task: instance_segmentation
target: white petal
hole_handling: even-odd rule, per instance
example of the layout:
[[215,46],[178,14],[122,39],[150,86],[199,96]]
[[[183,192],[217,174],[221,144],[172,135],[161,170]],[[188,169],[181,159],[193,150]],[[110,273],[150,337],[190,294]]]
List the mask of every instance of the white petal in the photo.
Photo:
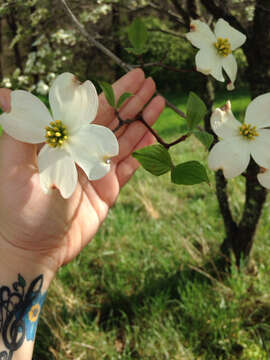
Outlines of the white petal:
[[252,100],[252,101],[248,106],[246,112],[245,119],[245,123],[254,125],[258,127],[259,128],[270,126],[270,93],[266,93],[266,94],[261,95]]
[[215,144],[211,150],[208,157],[208,165],[211,170],[215,170],[222,169],[225,177],[229,179],[239,175],[244,172],[248,165],[250,158],[250,153],[248,147],[247,141],[238,141],[234,138],[229,140],[222,140]]
[[21,90],[16,90],[11,92],[11,110],[9,113],[5,113],[0,116],[0,123],[5,131],[11,136],[20,141],[34,144],[43,142],[45,138],[45,128],[51,120],[51,116],[48,109],[46,107],[37,97],[28,92]]
[[[117,139],[113,132],[109,129],[102,126],[92,124],[80,129],[81,130],[71,137],[66,149],[71,155],[73,159],[85,172],[89,179],[97,179],[105,175],[110,170],[109,159],[112,157],[117,155],[119,151],[119,147]],[[94,169],[96,170],[94,175]]]
[[[231,110],[229,105],[225,111],[221,109],[218,108],[214,110],[211,116],[210,120],[212,129],[215,133],[215,134],[224,139],[239,136],[239,128],[242,124],[237,120],[236,120]],[[227,106],[228,102],[226,105]]]
[[270,164],[270,130],[264,129],[260,129],[256,132],[258,132],[259,136],[254,139],[249,141],[250,145],[250,151],[253,158],[257,164],[263,167],[268,168]]
[[222,65],[225,71],[230,79],[232,84],[230,85],[232,88],[233,90],[233,85],[235,81],[237,72],[237,63],[234,56],[231,54],[222,59]]
[[117,155],[119,151],[119,145],[117,139],[115,135],[109,128],[99,125],[94,124],[90,124],[82,128],[75,135],[70,138],[69,145],[70,149],[74,146],[80,146],[84,149],[88,151],[88,152],[97,156],[103,156],[112,157]]
[[210,74],[219,81],[224,81],[224,78],[222,74],[222,61],[221,56],[219,56],[214,46],[210,46],[212,47],[202,49],[197,52],[195,59],[196,63],[197,71],[201,72],[206,75]]
[[64,198],[68,198],[72,195],[75,190],[77,183],[78,178],[77,171],[76,167],[74,162],[70,156],[67,152],[61,149],[54,149],[47,145],[45,145],[41,150],[38,156],[38,165],[40,176],[40,181],[42,189],[45,193],[49,193],[52,187],[55,186],[59,189],[61,194]]
[[217,41],[213,33],[207,24],[198,20],[193,20],[190,25],[191,29],[191,31],[190,32],[186,34],[187,39],[192,43],[192,45],[200,49],[206,46],[208,47]]
[[81,84],[72,73],[63,73],[55,79],[49,93],[49,99],[53,114],[54,119],[63,121],[68,128],[69,133],[75,131],[82,126],[88,124],[94,120],[96,116],[98,108],[98,97],[97,92],[93,84],[88,80]]
[[88,176],[89,180],[96,180],[100,179],[106,175],[110,170],[110,164],[109,164],[102,162],[97,162],[92,168]]
[[219,19],[216,24],[215,29],[214,31],[217,38],[219,37],[224,38],[228,38],[231,45],[232,50],[234,50],[238,48],[243,45],[243,44],[246,40],[246,36],[239,31],[230,26],[228,22],[227,22],[223,19]]
[[270,189],[270,170],[268,169],[263,173],[259,173],[257,176],[259,183],[264,187],[268,189]]

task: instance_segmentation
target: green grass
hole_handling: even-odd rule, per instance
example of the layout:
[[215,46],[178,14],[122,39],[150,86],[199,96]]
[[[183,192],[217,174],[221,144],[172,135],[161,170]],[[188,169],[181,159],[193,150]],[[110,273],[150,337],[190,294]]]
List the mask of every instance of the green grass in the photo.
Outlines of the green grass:
[[[215,197],[213,175],[210,171],[211,186],[205,184],[194,186],[174,186],[167,175],[157,178],[140,169],[122,191],[116,206],[111,210],[106,221],[93,241],[72,263],[61,269],[49,292],[38,330],[34,359],[43,360],[93,359],[194,360],[266,360],[270,358],[270,326],[269,265],[270,245],[269,241],[270,223],[269,200],[266,204],[252,254],[254,267],[240,273],[233,268],[231,277],[221,277],[218,271],[209,273],[207,265],[216,255],[224,236],[224,230]],[[195,159],[205,163],[207,156],[206,152],[196,139],[191,138],[173,148],[172,155],[176,162]],[[156,126],[162,136],[177,137],[184,123],[169,110],[165,111]],[[243,198],[243,182],[241,178],[230,181],[231,205],[235,216],[240,215]],[[232,107],[241,115],[248,101],[247,94],[243,93],[240,97],[234,96]],[[184,99],[171,99],[184,110]],[[168,130],[164,123],[170,123]],[[224,103],[221,97],[217,101]]]

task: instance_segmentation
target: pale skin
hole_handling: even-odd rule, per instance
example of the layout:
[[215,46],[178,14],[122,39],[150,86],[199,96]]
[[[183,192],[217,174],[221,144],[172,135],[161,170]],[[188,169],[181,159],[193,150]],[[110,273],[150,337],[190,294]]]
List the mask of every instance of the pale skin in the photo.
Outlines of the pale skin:
[[[22,274],[26,280],[31,281],[40,274],[44,274],[44,282],[42,292],[47,290],[51,281],[60,267],[72,261],[91,240],[106,217],[110,208],[115,202],[121,189],[132,176],[138,167],[138,163],[131,155],[134,150],[154,143],[155,139],[140,121],[121,128],[116,134],[118,138],[120,148],[119,155],[112,159],[110,172],[103,178],[97,181],[90,182],[79,167],[79,180],[75,193],[67,200],[63,199],[56,188],[47,196],[42,191],[39,184],[39,177],[36,164],[37,146],[20,142],[15,140],[4,133],[0,138],[0,252],[2,258],[0,262],[0,286],[11,284],[17,277],[18,273]],[[125,103],[120,112],[121,118],[125,119],[134,117],[150,100],[155,92],[155,84],[151,78],[145,79],[144,73],[137,69],[128,73],[114,84],[115,93],[117,97],[126,92],[130,92],[135,95]],[[98,113],[95,123],[114,129],[118,124],[114,111],[108,104],[101,93]],[[164,101],[162,97],[158,96],[153,98],[143,111],[143,118],[152,126],[164,108]],[[31,360],[34,341],[25,341],[21,348],[14,353],[12,360]],[[0,89],[0,101],[3,111],[10,112],[10,89]],[[0,354],[5,348],[0,335]]]

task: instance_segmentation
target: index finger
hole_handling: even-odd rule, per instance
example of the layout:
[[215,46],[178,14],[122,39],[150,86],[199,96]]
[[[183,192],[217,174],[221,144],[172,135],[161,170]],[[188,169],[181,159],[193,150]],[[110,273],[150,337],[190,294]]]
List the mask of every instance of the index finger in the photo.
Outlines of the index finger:
[[[127,92],[135,94],[139,91],[145,80],[145,76],[143,71],[138,68],[129,72],[113,84],[114,94],[115,92],[116,102],[123,93]],[[94,122],[100,125],[107,126],[114,119],[115,115],[114,109],[109,105],[103,93],[99,97],[99,107],[97,116]]]

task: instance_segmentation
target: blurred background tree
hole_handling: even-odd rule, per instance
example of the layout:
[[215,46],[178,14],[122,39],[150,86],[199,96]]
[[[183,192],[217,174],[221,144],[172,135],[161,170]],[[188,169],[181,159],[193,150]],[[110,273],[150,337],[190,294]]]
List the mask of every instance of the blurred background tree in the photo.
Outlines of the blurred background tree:
[[[18,87],[44,94],[48,91],[48,87],[56,74],[67,70],[75,73],[82,78],[106,78],[111,81],[123,74],[122,70],[90,44],[78,33],[60,5],[60,1],[52,0],[28,0],[24,1],[2,0],[0,7],[0,78],[2,85],[14,88]],[[141,0],[116,0],[112,1],[100,0],[87,1],[83,0],[72,1],[72,9],[89,33],[119,56],[124,61],[131,64],[138,64],[138,58],[124,50],[130,46],[127,37],[127,30],[133,19],[137,17],[143,17],[151,34],[149,38],[149,49],[144,58],[145,64],[160,61],[169,67],[182,69],[182,72],[164,71],[163,67],[156,67],[148,72],[154,76],[159,88],[172,91],[199,89],[204,77],[192,71],[194,67],[194,57],[195,51],[190,44],[182,39],[189,26],[189,14],[190,8],[185,8],[185,15],[175,1],[154,2]],[[245,59],[240,50],[237,57],[245,66]],[[244,77],[240,77],[240,81],[244,82]]]

